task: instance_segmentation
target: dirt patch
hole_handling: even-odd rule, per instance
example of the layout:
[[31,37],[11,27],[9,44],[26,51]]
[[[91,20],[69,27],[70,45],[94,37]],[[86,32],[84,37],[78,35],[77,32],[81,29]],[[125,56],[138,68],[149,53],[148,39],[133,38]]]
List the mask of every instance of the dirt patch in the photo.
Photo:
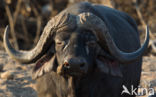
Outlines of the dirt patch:
[[[21,65],[18,63],[9,58],[7,54],[2,51],[0,51],[0,65],[3,66],[3,69],[0,73],[0,75],[4,75],[2,76],[4,77],[0,76],[0,97],[37,97],[37,95],[34,89],[34,83],[35,83],[31,78],[31,73],[32,65]],[[6,77],[11,76],[8,78]]]
[[[4,51],[0,51],[0,64],[3,69],[0,73],[0,75],[8,72],[12,74],[13,76],[13,78],[9,79],[1,78],[0,76],[0,97],[37,97],[37,95],[35,91],[35,86],[34,88],[35,81],[32,80],[31,76],[31,72],[33,65],[34,64],[26,65],[22,65],[16,62],[11,59],[10,58]],[[156,91],[156,57],[154,56],[148,56],[144,57],[143,61],[142,74],[140,86],[144,88],[154,88]],[[146,96],[137,96],[140,97],[148,97]]]

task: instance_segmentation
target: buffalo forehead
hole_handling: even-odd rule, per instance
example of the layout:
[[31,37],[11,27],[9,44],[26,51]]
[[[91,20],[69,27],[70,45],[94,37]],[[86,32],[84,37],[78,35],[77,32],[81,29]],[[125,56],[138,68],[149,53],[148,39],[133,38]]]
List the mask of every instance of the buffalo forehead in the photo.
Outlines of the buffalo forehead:
[[58,33],[57,33],[55,37],[55,39],[58,39],[63,41],[64,40],[70,39],[68,38],[71,36],[72,32],[69,33],[68,31],[63,31]]
[[80,29],[78,29],[71,31],[62,31],[56,34],[55,39],[58,39],[64,41],[62,40],[66,40],[70,38],[71,37],[78,37],[82,39],[96,40],[96,39],[95,35],[90,31],[85,29],[78,28]]

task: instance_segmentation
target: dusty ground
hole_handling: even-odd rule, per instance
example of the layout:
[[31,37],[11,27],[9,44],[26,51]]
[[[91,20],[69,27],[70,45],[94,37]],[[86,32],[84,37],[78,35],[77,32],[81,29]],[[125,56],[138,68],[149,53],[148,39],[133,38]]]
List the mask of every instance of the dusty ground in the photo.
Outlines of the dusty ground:
[[32,65],[19,65],[21,64],[14,62],[16,61],[13,61],[9,58],[7,54],[2,51],[0,51],[0,66],[4,65],[3,70],[3,72],[0,72],[1,77],[0,78],[0,97],[37,97],[35,90],[33,89],[34,83],[34,82],[31,78],[31,71]]
[[[34,83],[35,83],[31,78],[31,70],[33,65],[21,65],[18,63],[9,58],[7,54],[0,50],[0,85],[0,97],[37,97],[34,87]],[[156,57],[152,56],[147,56],[149,57],[144,57],[143,64],[142,73],[141,86],[145,88],[154,88],[156,91]],[[138,96],[141,97],[148,97],[146,96]],[[1,69],[2,67],[3,65],[3,70]]]

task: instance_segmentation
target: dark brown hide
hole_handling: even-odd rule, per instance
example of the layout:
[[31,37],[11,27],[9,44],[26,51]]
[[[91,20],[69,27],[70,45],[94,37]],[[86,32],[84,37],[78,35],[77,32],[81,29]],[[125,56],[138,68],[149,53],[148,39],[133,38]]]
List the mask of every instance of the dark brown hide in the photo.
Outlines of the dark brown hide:
[[[84,78],[80,79],[75,79],[71,77],[67,78],[65,78],[62,76],[61,76],[54,72],[51,72],[47,73],[43,76],[36,80],[37,82],[36,86],[38,94],[38,97],[104,97],[103,95],[105,95],[105,97],[117,97],[119,96],[120,88],[120,86],[122,82],[122,78],[116,77],[112,77],[101,72],[95,70],[95,72]],[[114,92],[115,91],[117,92]]]

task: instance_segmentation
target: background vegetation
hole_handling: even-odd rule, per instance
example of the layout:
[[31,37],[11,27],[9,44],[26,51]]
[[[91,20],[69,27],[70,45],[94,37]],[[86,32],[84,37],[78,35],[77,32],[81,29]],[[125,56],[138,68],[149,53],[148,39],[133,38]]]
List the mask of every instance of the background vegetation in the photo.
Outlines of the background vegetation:
[[[144,33],[145,30],[145,26],[147,23],[150,27],[151,32],[150,36],[153,43],[154,38],[156,38],[156,18],[155,20],[156,14],[156,0],[0,0],[0,49],[3,49],[2,39],[5,27],[9,24],[11,28],[10,40],[13,45],[16,49],[29,49],[33,47],[36,44],[45,25],[49,19],[57,14],[62,10],[68,6],[77,2],[83,1],[87,1],[108,6],[123,11],[127,13],[135,19],[138,25],[139,30],[140,34]],[[141,36],[143,37],[144,34]]]

